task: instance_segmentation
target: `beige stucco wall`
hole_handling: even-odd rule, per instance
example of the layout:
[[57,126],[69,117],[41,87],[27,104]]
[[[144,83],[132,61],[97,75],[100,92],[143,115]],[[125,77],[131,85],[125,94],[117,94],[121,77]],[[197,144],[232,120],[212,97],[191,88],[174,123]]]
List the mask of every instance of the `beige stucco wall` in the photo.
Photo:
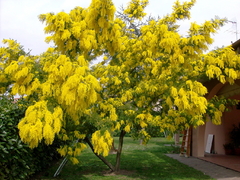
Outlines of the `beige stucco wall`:
[[[228,112],[224,112],[222,118],[222,124],[220,125],[215,125],[210,122],[212,121],[208,121],[204,126],[197,127],[196,129],[193,129],[192,142],[192,156],[199,157],[203,157],[205,153],[206,143],[207,145],[207,139],[209,134],[214,134],[213,149],[217,154],[225,154],[223,144],[230,142],[229,133],[233,127],[233,124],[238,125],[240,122],[240,110],[236,109],[236,107],[232,107],[230,111]],[[236,95],[231,97],[231,98],[240,100],[240,95]]]
[[206,149],[208,135],[211,134],[213,134],[214,135],[212,147],[212,151],[213,149],[215,153],[220,154],[224,154],[223,144],[225,143],[225,139],[224,126],[223,124],[219,125],[215,125],[211,123],[213,122],[211,122],[210,121],[206,123],[205,135],[203,136],[205,137],[204,140],[204,146]]
[[223,113],[222,120],[222,124],[220,125],[215,125],[210,122],[210,121],[206,123],[205,136],[204,147],[206,147],[207,140],[208,134],[214,134],[213,149],[217,154],[225,154],[223,144],[230,142],[229,133],[233,127],[233,124],[238,125],[239,122],[240,124],[240,110],[238,110],[234,107],[231,111]]
[[195,157],[204,157],[204,146],[205,148],[204,144],[205,142],[204,138],[206,137],[202,136],[205,134],[205,125],[204,125],[193,129],[192,136],[192,147],[191,151],[192,151],[191,155]]

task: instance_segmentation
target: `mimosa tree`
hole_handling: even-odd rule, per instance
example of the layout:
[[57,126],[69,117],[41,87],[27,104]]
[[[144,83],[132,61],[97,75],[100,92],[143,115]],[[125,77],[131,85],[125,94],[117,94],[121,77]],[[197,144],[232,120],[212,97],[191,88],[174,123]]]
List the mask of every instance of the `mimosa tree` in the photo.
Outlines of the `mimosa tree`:
[[[111,0],[93,0],[88,8],[77,7],[68,13],[62,12],[56,14],[50,13],[39,15],[40,20],[46,24],[45,33],[49,34],[45,41],[55,43],[55,48],[50,48],[44,53],[38,56],[23,55],[18,58],[13,58],[12,54],[18,51],[17,44],[11,40],[7,41],[12,52],[8,53],[7,48],[1,48],[1,81],[12,82],[12,94],[20,94],[32,102],[32,106],[28,107],[25,116],[18,125],[20,132],[21,139],[32,148],[38,146],[39,142],[44,140],[46,144],[51,144],[56,137],[66,141],[66,145],[59,149],[59,153],[63,156],[68,155],[74,164],[79,162],[76,158],[88,144],[96,155],[113,171],[118,171],[120,166],[120,157],[122,149],[124,135],[129,132],[133,137],[143,139],[145,143],[150,138],[148,127],[158,127],[160,131],[168,130],[172,132],[192,126],[196,127],[205,123],[207,114],[211,117],[211,121],[216,124],[220,124],[222,112],[225,111],[228,100],[215,98],[211,101],[206,101],[207,88],[201,83],[215,77],[222,83],[228,82],[233,84],[235,80],[240,78],[239,63],[240,59],[230,47],[217,50],[204,54],[213,40],[211,36],[225,23],[226,19],[214,19],[207,21],[200,25],[195,22],[191,24],[186,36],[181,36],[178,32],[179,25],[182,20],[190,18],[190,10],[196,0],[182,3],[177,1],[173,6],[173,12],[161,18],[145,18],[144,8],[148,5],[148,0],[132,0],[122,12],[115,13],[115,8]],[[113,135],[114,131],[120,131],[119,142],[116,159],[116,165],[112,165],[103,157],[108,155],[113,142]],[[96,59],[103,59],[100,63],[96,64],[90,68],[90,63]],[[78,143],[72,144],[76,139]]]

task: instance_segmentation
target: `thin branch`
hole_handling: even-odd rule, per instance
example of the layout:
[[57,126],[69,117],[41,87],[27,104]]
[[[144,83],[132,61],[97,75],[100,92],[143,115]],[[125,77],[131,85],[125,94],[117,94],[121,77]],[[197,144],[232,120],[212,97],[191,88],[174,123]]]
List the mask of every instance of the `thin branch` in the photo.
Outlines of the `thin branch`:
[[94,154],[104,163],[113,171],[115,171],[115,167],[109,162],[101,155],[98,154],[94,152],[94,148],[90,140],[88,140],[90,139],[86,137],[85,140],[88,144]]

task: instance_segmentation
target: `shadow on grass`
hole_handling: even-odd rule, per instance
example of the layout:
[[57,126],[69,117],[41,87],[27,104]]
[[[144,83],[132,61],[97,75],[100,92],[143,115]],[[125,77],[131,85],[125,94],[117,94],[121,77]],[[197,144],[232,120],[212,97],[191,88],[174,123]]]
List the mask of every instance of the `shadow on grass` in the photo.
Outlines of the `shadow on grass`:
[[[126,138],[122,155],[121,162],[121,168],[125,173],[117,175],[111,174],[106,174],[109,170],[107,166],[102,163],[89,149],[82,153],[82,154],[79,158],[80,164],[76,165],[73,165],[69,162],[68,162],[59,176],[54,179],[71,180],[111,180],[115,179],[136,180],[144,179],[149,180],[209,180],[212,178],[203,174],[203,173],[185,165],[180,163],[176,160],[166,156],[164,154],[169,152],[172,148],[168,146],[164,146],[164,144],[171,143],[171,141],[167,141],[162,138],[155,138],[149,142],[149,144],[145,146],[143,145],[139,145],[139,141],[134,141],[129,138]],[[47,171],[48,176],[42,176],[42,179],[53,179],[52,176],[60,163],[60,162]],[[110,155],[106,158],[114,164],[115,159],[115,155]]]
[[[203,173],[183,164],[179,163],[178,161],[173,159],[166,156],[160,152],[154,151],[149,151],[144,153],[144,155],[141,155],[143,154],[139,152],[127,153],[129,154],[124,154],[122,158],[122,168],[130,170],[135,170],[139,177],[143,179],[170,179],[168,180],[177,179],[197,179],[201,180],[206,179],[212,179],[208,176],[205,176]],[[130,163],[135,161],[135,164]]]

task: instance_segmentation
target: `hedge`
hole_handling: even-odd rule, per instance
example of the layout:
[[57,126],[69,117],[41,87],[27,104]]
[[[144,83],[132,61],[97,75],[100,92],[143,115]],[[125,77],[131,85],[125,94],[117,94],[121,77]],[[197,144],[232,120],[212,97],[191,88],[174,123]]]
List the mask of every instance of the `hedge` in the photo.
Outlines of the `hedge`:
[[46,146],[43,142],[38,147],[34,149],[30,149],[27,145],[22,142],[18,134],[17,125],[21,119],[24,115],[26,108],[22,100],[14,104],[13,99],[4,97],[0,97],[0,180],[4,179],[9,180],[27,179],[32,175],[48,167],[52,162],[60,157],[56,150],[60,145],[61,142],[57,140],[50,146]]

